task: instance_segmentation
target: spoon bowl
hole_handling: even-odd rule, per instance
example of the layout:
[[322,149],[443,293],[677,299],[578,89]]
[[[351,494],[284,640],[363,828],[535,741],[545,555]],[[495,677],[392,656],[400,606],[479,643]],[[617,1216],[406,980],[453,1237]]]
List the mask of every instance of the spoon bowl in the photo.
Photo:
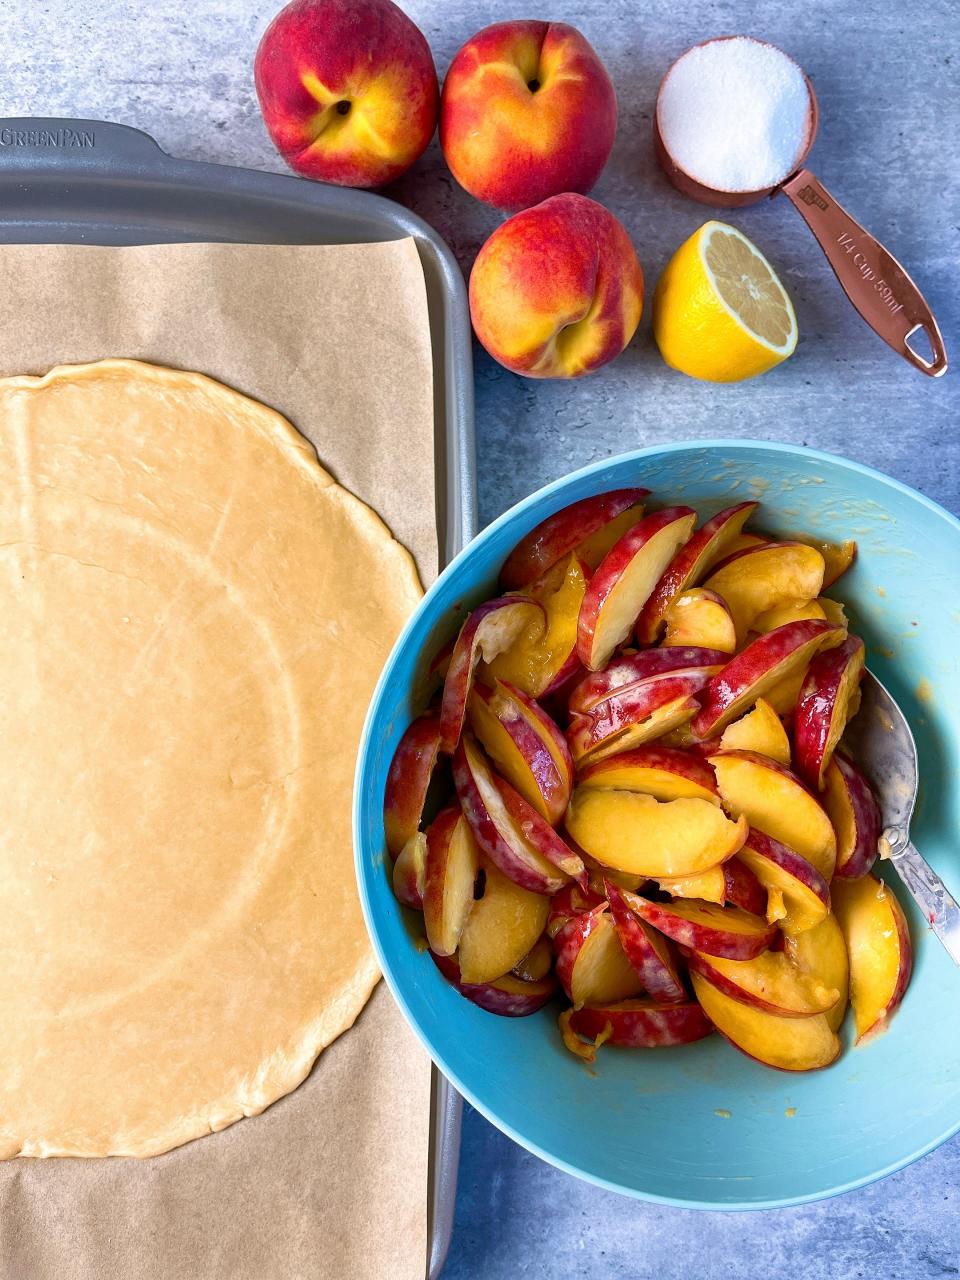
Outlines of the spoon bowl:
[[940,878],[910,841],[909,830],[918,794],[918,761],[916,745],[911,729],[901,709],[884,685],[867,669],[862,680],[860,709],[845,731],[844,746],[848,747],[873,788],[881,809],[882,832],[879,838],[879,853],[882,859],[890,861],[936,935],[955,962],[960,966],[960,908]]

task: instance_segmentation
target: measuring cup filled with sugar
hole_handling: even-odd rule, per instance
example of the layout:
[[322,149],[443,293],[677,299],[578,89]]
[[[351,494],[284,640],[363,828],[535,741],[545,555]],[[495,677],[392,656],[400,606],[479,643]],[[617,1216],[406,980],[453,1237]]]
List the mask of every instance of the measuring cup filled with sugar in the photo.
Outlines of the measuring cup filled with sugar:
[[[933,378],[947,371],[947,359],[939,327],[922,294],[900,263],[843,208],[804,165],[816,135],[819,109],[812,85],[798,64],[775,46],[743,35],[711,39],[691,48],[671,65],[659,87],[654,120],[654,141],[659,163],[674,186],[684,194],[712,206],[739,207],[783,191],[808,224],[851,303],[878,335],[911,364]],[[929,359],[910,344],[910,339],[921,330],[931,346]]]

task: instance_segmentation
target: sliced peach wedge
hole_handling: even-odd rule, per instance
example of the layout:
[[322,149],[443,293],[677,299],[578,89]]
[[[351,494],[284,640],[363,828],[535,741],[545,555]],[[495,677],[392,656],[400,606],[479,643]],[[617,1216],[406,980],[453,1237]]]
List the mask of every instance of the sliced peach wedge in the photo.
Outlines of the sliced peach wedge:
[[537,943],[543,933],[550,907],[550,899],[522,888],[505,876],[489,858],[481,854],[477,894],[460,935],[459,960],[462,980],[471,983],[485,983],[501,977],[520,963]]
[[819,925],[797,934],[786,932],[784,936],[784,953],[802,972],[815,976],[825,987],[836,989],[839,993],[838,1001],[824,1014],[832,1031],[837,1032],[843,1021],[847,1006],[849,982],[849,965],[846,946],[842,931],[835,915],[830,912]]
[[740,551],[771,544],[771,539],[755,533],[743,532],[734,537],[729,545],[723,549],[716,560],[708,567],[712,568],[722,561],[727,560]]
[[826,620],[826,614],[818,599],[808,601],[791,601],[776,606],[757,616],[751,624],[750,631],[759,634],[764,634],[790,622],[809,620]]
[[759,697],[754,708],[738,720],[728,725],[721,735],[721,750],[749,750],[765,756],[788,767],[791,760],[790,742],[782,722],[770,703]]
[[822,1013],[806,1017],[782,1017],[751,1006],[722,992],[698,972],[692,971],[691,976],[696,996],[706,1016],[729,1042],[748,1056],[765,1065],[788,1071],[804,1071],[820,1069],[830,1065],[838,1057],[841,1047],[839,1038],[831,1028],[827,1015]]
[[574,763],[581,767],[641,746],[692,720],[701,706],[694,696],[704,688],[710,678],[710,669],[700,668],[654,676],[611,695],[584,714],[572,712],[567,732],[567,740]]
[[476,682],[468,699],[468,720],[477,738],[508,781],[551,824],[558,824],[566,809],[573,783],[573,764],[565,739],[546,712],[535,702],[507,682],[497,680],[492,688]]
[[387,848],[393,858],[398,858],[405,845],[418,831],[428,790],[440,749],[440,718],[436,712],[427,712],[414,719],[403,734],[391,762],[386,781],[384,797],[384,823]]
[[734,907],[724,907],[696,900],[661,903],[625,891],[623,896],[629,907],[645,921],[682,947],[729,959],[747,960],[755,957],[767,949],[776,935],[776,926],[769,924],[762,918]]
[[577,650],[581,662],[589,671],[596,671],[605,666],[613,652],[630,634],[637,617],[667,566],[678,550],[689,538],[696,520],[696,514],[690,507],[676,506],[646,516],[625,533],[601,561],[588,584],[581,607],[578,624]]
[[753,546],[732,554],[717,564],[702,585],[718,593],[727,603],[735,623],[738,641],[742,642],[755,619],[766,611],[789,602],[811,600],[819,595],[824,577],[824,559],[819,551],[800,542],[775,542]]
[[836,861],[836,837],[830,819],[817,799],[789,769],[766,757],[750,751],[724,751],[708,758],[716,773],[719,791],[725,807],[733,815],[746,818],[748,822],[789,847],[813,865],[827,883],[832,879]]
[[730,821],[719,807],[706,799],[686,798],[663,802],[643,793],[587,787],[576,787],[566,817],[566,829],[581,848],[605,867],[653,878],[694,875],[721,863],[738,851],[747,837],[747,820]]
[[824,790],[826,771],[845,727],[855,708],[853,698],[863,675],[865,658],[865,647],[861,637],[850,635],[838,646],[818,653],[811,661],[797,700],[794,733],[798,770],[811,786],[818,790]]
[[[507,877],[533,893],[552,894],[572,878],[586,877],[582,861],[569,849],[549,826],[504,780],[497,778],[475,740],[467,733],[461,741],[453,762],[454,783],[466,818],[479,846]],[[512,813],[521,814],[526,829],[541,837],[536,847]]]
[[441,750],[450,755],[455,751],[462,731],[469,694],[473,683],[475,670],[481,658],[488,664],[509,647],[534,624],[545,628],[545,615],[542,605],[527,596],[505,596],[482,603],[468,615],[456,639],[444,680],[441,708]]
[[547,977],[553,967],[554,955],[552,945],[547,935],[543,934],[525,956],[513,966],[510,972],[525,981],[538,982]]
[[395,897],[403,904],[417,910],[422,910],[425,887],[425,875],[427,848],[427,838],[425,833],[417,830],[406,843],[394,862],[392,881]]
[[766,891],[767,897],[766,911],[767,919],[797,933],[818,926],[829,912],[831,899],[828,882],[812,864],[793,849],[755,827],[751,827],[745,844],[737,856],[754,874]]
[[643,488],[627,488],[592,496],[569,505],[548,517],[527,534],[516,546],[505,561],[499,577],[505,590],[515,590],[529,585],[614,520],[629,512],[634,523],[642,517],[642,501],[650,492]]
[[648,744],[607,758],[584,768],[579,777],[580,786],[643,792],[663,801],[684,798],[697,798],[720,804],[713,769],[705,762],[680,749],[665,747],[659,744]]
[[463,929],[474,903],[474,889],[480,864],[479,851],[469,826],[459,806],[453,805],[443,810],[428,827],[423,896],[423,906],[426,934],[430,949],[440,956],[452,955],[457,949]]
[[726,995],[758,1009],[783,1017],[807,1017],[828,1012],[840,999],[840,988],[826,986],[815,973],[804,971],[784,952],[768,950],[750,960],[730,960],[695,951],[688,955],[689,967]]
[[818,650],[843,642],[845,633],[822,620],[809,619],[790,623],[757,637],[726,663],[707,685],[703,708],[693,722],[693,730],[701,739],[716,735],[792,672],[804,668]]
[[558,683],[582,669],[576,654],[577,621],[590,570],[578,556],[571,555],[529,586],[524,594],[544,608],[545,628],[536,617],[517,640],[481,670],[481,679],[503,679],[533,698],[538,698]]
[[663,627],[666,612],[683,592],[697,585],[711,564],[724,554],[759,504],[754,501],[746,501],[727,508],[705,522],[684,544],[669,563],[644,604],[636,625],[637,640],[642,646],[655,643]]
[[757,915],[764,915],[767,905],[767,895],[765,889],[752,870],[747,867],[738,854],[728,859],[723,863],[695,876],[671,878],[659,877],[654,880],[660,890],[675,898],[693,898],[721,905],[727,903]]
[[817,549],[824,558],[825,568],[822,590],[828,589],[852,566],[857,554],[857,544],[855,540],[846,540],[841,543],[832,542],[799,535],[796,540],[804,542]]
[[709,676],[720,671],[728,660],[728,655],[722,651],[696,646],[679,646],[626,652],[619,655],[602,670],[586,674],[570,694],[569,712],[587,714],[612,696],[621,696],[657,677],[695,672]]
[[607,903],[587,913],[574,916],[555,935],[556,975],[567,995],[576,1007],[621,1000],[641,993],[642,983],[623,950]]
[[612,917],[625,954],[640,978],[643,988],[651,998],[662,1003],[685,1002],[688,997],[668,940],[665,935],[649,925],[631,906],[626,893],[610,879],[605,879],[604,886]]
[[877,858],[881,826],[879,806],[870,785],[852,761],[840,752],[835,752],[825,774],[825,790],[822,797],[824,806],[833,825],[837,839],[836,877],[855,879],[870,872]]
[[489,983],[473,984],[461,981],[459,966],[455,957],[439,955],[431,951],[431,958],[445,978],[466,998],[488,1012],[507,1017],[529,1016],[537,1012],[553,997],[557,990],[557,980],[549,973],[540,981],[526,981],[512,974],[508,974]]
[[573,916],[587,913],[604,904],[605,898],[603,894],[589,886],[585,888],[577,882],[571,882],[554,894],[550,901],[550,908],[546,925],[547,936],[553,939],[559,931]]
[[735,652],[737,640],[735,627],[728,606],[717,593],[703,588],[693,588],[679,594],[664,611],[663,618],[666,628],[662,643],[665,647],[684,646],[703,646],[727,653]]
[[858,1043],[884,1030],[906,992],[912,969],[912,946],[906,918],[890,886],[872,875],[853,880],[836,880],[834,887],[834,908],[846,942],[850,966],[850,996],[854,1013]]
[[[630,1048],[655,1048],[688,1044],[710,1035],[714,1028],[696,1002],[688,999],[683,1003],[661,1004],[651,999],[629,999],[618,1002],[572,1010],[561,1016],[561,1031],[565,1044],[578,1056],[593,1062],[597,1048],[606,1043],[612,1046]],[[579,1036],[590,1042],[581,1049],[571,1040]]]

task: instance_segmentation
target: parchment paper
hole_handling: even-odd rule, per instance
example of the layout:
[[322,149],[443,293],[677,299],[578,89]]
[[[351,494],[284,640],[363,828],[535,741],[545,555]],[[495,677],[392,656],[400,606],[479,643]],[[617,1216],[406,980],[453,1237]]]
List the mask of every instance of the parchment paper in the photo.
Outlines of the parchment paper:
[[[138,248],[9,245],[0,248],[0,375],[42,372],[55,365],[121,355],[202,371],[276,408],[316,444],[320,461],[339,481],[375,508],[415,557],[425,583],[437,567],[431,349],[423,272],[413,240],[358,246],[163,245]],[[5,1280],[151,1280],[328,1277],[338,1280],[421,1280],[425,1270],[430,1064],[382,983],[353,1028],[324,1051],[304,1085],[262,1114],[153,1160],[17,1160],[0,1163],[0,1276]]]

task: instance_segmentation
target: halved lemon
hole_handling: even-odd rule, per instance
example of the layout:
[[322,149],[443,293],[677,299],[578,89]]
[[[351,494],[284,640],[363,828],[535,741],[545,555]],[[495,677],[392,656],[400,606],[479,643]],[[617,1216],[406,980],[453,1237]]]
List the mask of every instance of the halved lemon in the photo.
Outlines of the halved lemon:
[[767,371],[793,354],[798,336],[796,317],[789,297],[766,257],[738,229],[717,221],[706,222],[678,249],[662,273],[654,295],[653,312],[654,335],[664,360],[672,367],[695,378],[717,382],[741,381]]

